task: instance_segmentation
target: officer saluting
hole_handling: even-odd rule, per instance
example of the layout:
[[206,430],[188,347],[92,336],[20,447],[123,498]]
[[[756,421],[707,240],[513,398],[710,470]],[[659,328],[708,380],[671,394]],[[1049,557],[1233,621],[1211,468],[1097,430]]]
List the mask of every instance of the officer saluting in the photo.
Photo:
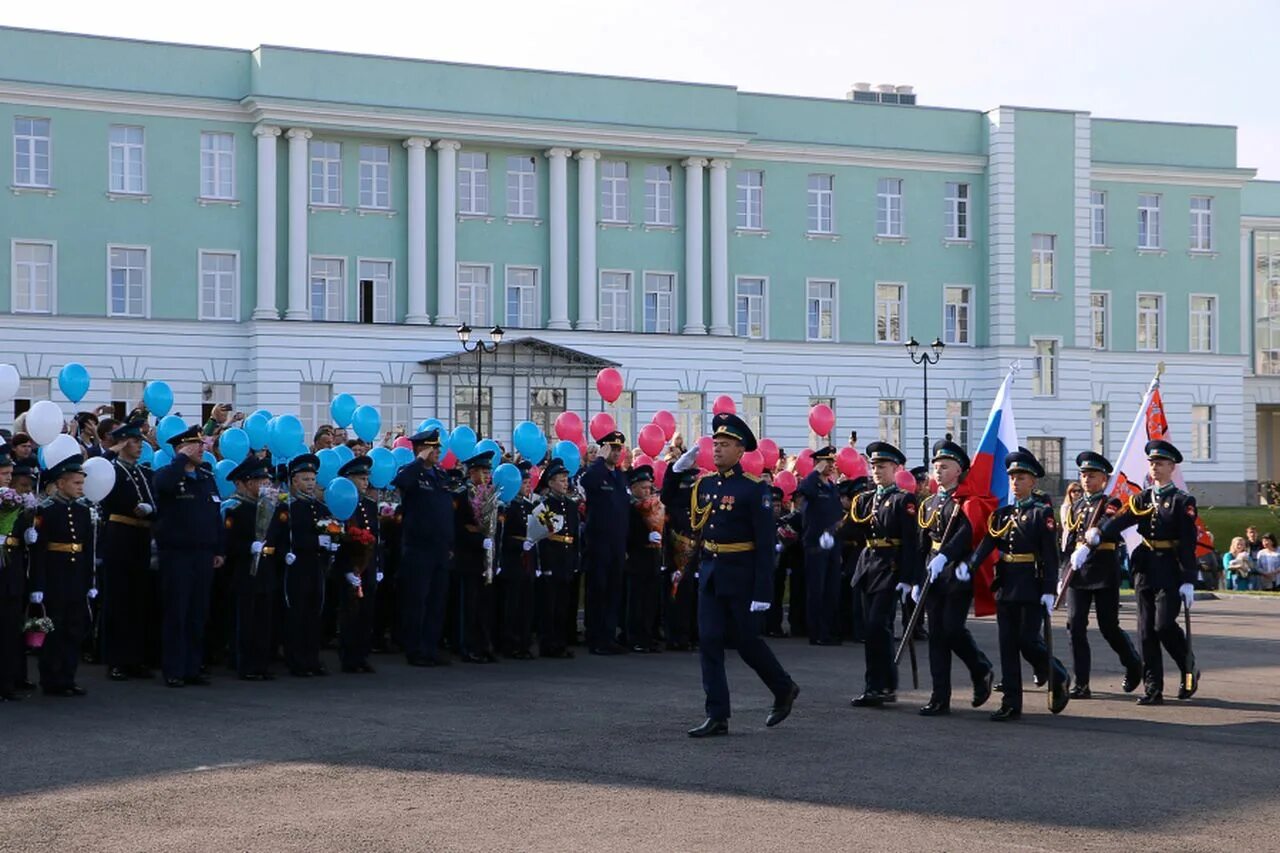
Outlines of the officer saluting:
[[590,654],[609,655],[625,653],[627,649],[617,643],[618,614],[621,602],[630,508],[630,493],[625,474],[618,466],[626,439],[620,431],[614,431],[598,440],[600,453],[579,479],[586,498],[586,542],[585,565],[588,580],[586,626]]
[[401,496],[402,536],[401,554],[397,567],[397,594],[400,606],[400,638],[409,664],[415,666],[448,665],[449,660],[436,654],[443,633],[449,586],[449,567],[452,561],[455,538],[454,498],[444,471],[437,466],[441,446],[439,430],[433,429],[414,434],[410,439],[417,458],[399,471],[392,485]]
[[[730,696],[724,666],[725,637],[732,629],[741,658],[753,669],[774,695],[774,706],[766,721],[766,726],[776,726],[789,715],[800,690],[760,636],[762,613],[771,605],[775,531],[770,488],[761,480],[744,472],[740,463],[743,453],[756,449],[757,440],[745,422],[733,414],[717,414],[713,420],[713,457],[717,472],[702,476],[691,493],[691,520],[702,544],[698,605],[701,669],[708,718],[688,734],[697,738],[728,734]],[[693,466],[698,452],[694,447],[672,465],[677,474]]]
[[832,445],[813,452],[814,469],[797,485],[796,494],[803,498],[802,518],[803,522],[804,568],[807,593],[807,609],[810,645],[832,646],[840,644],[837,622],[840,598],[841,550],[835,548],[835,539],[832,533],[844,514],[837,487],[833,479],[836,451]]

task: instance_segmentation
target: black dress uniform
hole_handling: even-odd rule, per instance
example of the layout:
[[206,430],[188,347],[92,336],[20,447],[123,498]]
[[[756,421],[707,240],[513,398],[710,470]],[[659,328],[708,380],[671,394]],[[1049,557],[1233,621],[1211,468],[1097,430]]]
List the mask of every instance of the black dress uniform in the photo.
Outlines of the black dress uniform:
[[[834,532],[844,514],[836,483],[814,469],[799,484],[795,492],[804,499],[802,533],[809,643],[819,645],[839,645],[837,624],[840,596],[841,550],[835,547]],[[836,449],[829,445],[814,452],[812,461],[834,463]]]
[[[864,597],[861,590],[852,589],[852,581],[860,555],[866,546],[866,526],[849,524],[846,516],[838,526],[836,536],[841,553],[839,637],[860,643],[865,642],[865,626]],[[843,502],[847,501],[850,508],[857,495],[875,488],[869,476],[863,476],[838,482],[837,486]]]
[[[418,458],[399,471],[392,484],[400,493],[401,549],[396,574],[396,592],[400,607],[400,641],[410,665],[429,666],[448,661],[437,657],[437,651],[443,634],[449,589],[449,577],[455,544],[455,501],[444,471]],[[440,448],[438,429],[415,434],[411,439],[416,453],[426,447]]]
[[[1121,540],[1119,533],[1112,533],[1110,538],[1091,551],[1080,567],[1071,573],[1067,592],[1068,622],[1073,658],[1075,685],[1072,691],[1072,698],[1090,698],[1091,654],[1087,633],[1090,608],[1094,607],[1100,633],[1117,655],[1126,670],[1123,686],[1124,692],[1132,692],[1142,680],[1142,662],[1128,635],[1119,625],[1119,591],[1121,575],[1119,552]],[[1097,491],[1078,500],[1070,507],[1065,553],[1070,555],[1084,542],[1086,530],[1103,525],[1122,509],[1122,502]],[[1076,463],[1081,472],[1094,471],[1104,475],[1111,475],[1112,465],[1104,456],[1086,450],[1077,456]]]
[[[375,671],[369,662],[377,597],[380,592],[379,579],[382,563],[381,521],[376,500],[362,494],[353,513],[345,522],[346,529],[364,529],[373,536],[374,543],[368,551],[349,542],[343,543],[334,560],[333,575],[340,581],[338,585],[342,597],[337,606],[338,624],[338,651],[342,671],[348,673],[371,673]],[[340,467],[338,476],[369,475],[373,461],[364,456],[354,458]],[[360,582],[359,587],[353,587],[347,578],[348,573],[356,575]]]
[[[655,631],[663,577],[663,553],[662,530],[654,531],[638,503],[633,497],[630,511],[625,569],[626,593],[626,626],[627,642],[633,652],[646,653],[659,651],[659,642]],[[629,485],[653,481],[653,471],[650,465],[641,465],[632,469],[628,475]],[[651,500],[660,501],[656,496]]]
[[[455,649],[466,663],[492,663],[497,661],[493,646],[493,627],[494,591],[491,577],[486,577],[487,552],[485,544],[496,533],[496,523],[492,530],[485,523],[477,509],[481,493],[469,480],[464,489],[454,495],[455,507],[456,574],[455,623]],[[477,468],[489,469],[492,465],[493,451],[487,451],[462,462],[468,471]],[[483,487],[487,492],[496,488],[490,483]]]
[[[597,458],[580,477],[580,484],[586,496],[586,548],[584,558],[587,580],[587,607],[586,618],[587,644],[592,654],[612,654],[626,650],[617,645],[618,616],[622,600],[624,568],[629,525],[630,495],[624,472],[619,468],[610,468],[602,456]],[[621,446],[626,443],[622,433],[615,431],[599,440],[600,447]]]
[[[579,556],[577,536],[579,512],[578,503],[571,493],[558,494],[548,486],[553,477],[568,474],[561,460],[554,459],[545,467],[540,481],[543,497],[530,511],[544,521],[550,533],[537,544],[540,597],[542,609],[539,625],[539,652],[542,657],[573,657],[573,652],[567,648],[568,640],[566,629],[569,622],[568,611],[577,605],[570,600],[571,582],[578,570]],[[561,520],[557,530],[552,518]]]
[[[157,502],[156,540],[158,551],[163,604],[162,669],[167,685],[207,684],[209,679],[200,672],[203,663],[205,630],[208,618],[215,559],[225,554],[223,522],[220,511],[221,502],[214,476],[202,467],[187,471],[188,457],[176,451],[173,461],[155,473],[155,495]],[[193,427],[168,441],[175,449],[184,443],[201,440],[199,427]]]
[[690,493],[699,476],[694,469],[678,473],[667,469],[660,491],[660,498],[664,506],[666,517],[663,548],[664,579],[661,596],[667,645],[668,650],[684,651],[691,648],[696,639],[697,603],[697,541],[690,522]]
[[[1056,592],[1058,559],[1057,531],[1053,510],[1033,495],[1013,505],[998,508],[990,516],[987,533],[970,559],[970,572],[974,573],[992,551],[1001,551],[992,587],[996,599],[1003,696],[1001,708],[991,716],[996,720],[1018,719],[1022,709],[1022,673],[1019,654],[1031,664],[1038,676],[1052,678],[1053,713],[1059,713],[1067,704],[1070,679],[1065,667],[1055,658],[1050,658],[1041,633],[1042,619],[1048,617],[1041,598]],[[1006,468],[1010,474],[1021,472],[1043,477],[1043,468],[1030,452],[1021,449],[1006,455]]]
[[[1194,672],[1191,690],[1186,687],[1187,644],[1185,635],[1177,620],[1183,603],[1179,589],[1194,584],[1197,574],[1195,555],[1197,508],[1195,498],[1170,483],[1160,488],[1151,488],[1132,496],[1121,511],[1101,527],[1102,542],[1115,537],[1128,528],[1136,525],[1143,540],[1133,551],[1130,562],[1137,603],[1139,633],[1144,671],[1145,693],[1139,704],[1158,704],[1163,698],[1163,670],[1162,645],[1177,665],[1183,677],[1178,698],[1189,698],[1198,687],[1198,672]],[[1145,450],[1149,459],[1165,459],[1179,465],[1183,459],[1176,447],[1165,441],[1156,440],[1147,443]]]
[[[502,642],[504,654],[515,659],[532,659],[531,649],[534,608],[535,557],[527,540],[529,514],[534,504],[524,494],[520,493],[499,512],[498,535],[497,582],[502,586]],[[521,462],[519,466],[523,482],[527,482],[530,476],[531,463]]]
[[[20,684],[26,680],[23,631],[27,601],[27,581],[28,561],[27,546],[24,540],[25,531],[31,527],[33,517],[31,511],[15,508],[0,515],[0,701],[11,701],[19,698],[16,692]],[[12,463],[7,456],[0,455],[0,467],[11,467]]]
[[788,633],[793,637],[805,636],[808,632],[806,597],[804,546],[802,540],[803,520],[801,511],[793,508],[780,516],[777,521],[777,536],[782,548],[778,555],[775,572],[774,599],[767,621],[768,629],[776,631],[777,636],[784,636],[782,627],[783,611],[783,601],[789,597],[789,605],[786,611]]
[[[233,584],[235,609],[233,644],[233,664],[240,678],[246,680],[263,680],[270,677],[271,639],[274,591],[276,586],[274,550],[258,539],[257,528],[260,496],[238,494],[222,503],[226,543],[226,562],[224,569]],[[270,466],[263,460],[251,456],[228,474],[229,480],[239,483],[270,478]]]
[[[916,494],[891,486],[882,486],[856,497],[849,513],[850,521],[865,532],[866,544],[860,556],[851,582],[856,595],[861,593],[864,603],[864,615],[866,675],[864,692],[852,701],[856,707],[872,707],[895,701],[898,675],[893,662],[893,626],[900,591],[919,582],[920,571]],[[870,462],[885,460],[900,465],[905,464],[905,456],[896,448],[885,442],[873,442],[866,447]]]
[[[336,545],[329,534],[320,532],[319,524],[333,520],[326,505],[312,497],[298,494],[282,499],[267,533],[267,547],[271,548],[276,562],[276,571],[282,575],[283,604],[285,609],[284,628],[285,663],[291,675],[301,677],[329,674],[320,660],[322,616],[326,586],[325,582],[330,570]],[[289,478],[301,472],[319,470],[319,459],[312,454],[301,454],[289,463]]]

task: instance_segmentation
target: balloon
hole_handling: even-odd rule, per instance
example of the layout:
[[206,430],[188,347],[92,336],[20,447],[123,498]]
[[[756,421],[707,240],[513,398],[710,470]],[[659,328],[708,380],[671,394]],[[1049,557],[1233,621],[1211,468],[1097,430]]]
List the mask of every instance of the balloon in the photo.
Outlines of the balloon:
[[202,463],[206,465],[211,469],[215,467],[218,461],[216,457],[210,451],[204,451],[202,455]]
[[250,449],[255,451],[268,447],[269,427],[269,419],[260,412],[256,412],[245,419],[243,427],[248,436]]
[[819,403],[811,408],[809,415],[809,424],[814,433],[822,437],[829,436],[835,424],[835,414],[827,404]]
[[502,455],[502,450],[499,444],[494,440],[490,438],[486,438],[477,443],[473,455],[477,455],[488,452],[492,452],[491,462],[495,465],[501,461]]
[[448,451],[439,461],[440,467],[446,470],[451,470],[456,467],[458,462],[457,458],[452,451]]
[[8,402],[15,397],[20,385],[20,377],[15,367],[11,364],[2,364],[0,367],[0,403]]
[[400,468],[413,462],[415,457],[413,452],[410,448],[398,447],[391,450],[397,471]]
[[58,386],[61,392],[73,403],[79,403],[88,392],[90,385],[90,376],[85,366],[77,362],[70,362],[63,367],[58,375]]
[[333,448],[339,459],[340,465],[344,465],[354,459],[355,455],[353,450],[344,443]]
[[742,454],[741,463],[744,471],[755,476],[760,476],[764,469],[764,459],[759,449]]
[[677,423],[675,417],[670,411],[664,410],[659,410],[653,415],[652,423],[660,427],[663,433],[664,440],[669,441],[675,433],[677,429]]
[[349,480],[343,477],[335,477],[325,490],[324,500],[325,504],[336,519],[340,521],[346,521],[354,512],[358,504],[359,498],[356,486]]
[[503,463],[494,470],[492,479],[500,501],[507,504],[518,495],[521,486],[522,476],[518,467],[511,463]]
[[652,467],[655,460],[648,455],[643,453],[631,460],[631,468],[637,468],[644,465]]
[[264,409],[260,409],[251,414],[256,415],[260,415],[268,422],[272,420],[274,416],[269,410]]
[[418,432],[425,432],[434,429],[445,431],[443,422],[436,418],[430,418],[423,421],[418,428]]
[[595,440],[598,441],[616,430],[616,424],[614,418],[606,412],[601,412],[592,417],[589,429],[591,437]]
[[698,453],[696,459],[697,465],[704,470],[709,471],[714,469],[713,444],[711,437],[707,436],[702,436],[697,441]]
[[728,395],[719,395],[713,403],[713,414],[736,414],[736,406],[732,398]]
[[144,465],[153,465],[156,453],[155,449],[149,443],[143,442],[141,446],[141,453],[139,459],[139,464]]
[[558,415],[554,423],[554,431],[558,439],[576,442],[583,434],[583,425],[581,417],[572,411],[566,411]]
[[338,455],[333,448],[326,448],[318,451],[316,455],[320,462],[319,468],[316,474],[316,479],[321,488],[327,488],[329,484],[337,475],[338,470],[341,465]]
[[394,478],[399,464],[391,451],[384,447],[378,447],[371,450],[369,455],[372,465],[370,472],[370,485],[379,489],[384,489],[388,487]]
[[188,426],[182,418],[176,415],[168,415],[161,419],[158,424],[156,430],[156,437],[161,444],[167,444],[169,439],[187,430]]
[[783,470],[774,477],[774,485],[783,490],[784,496],[789,498],[794,492],[798,484],[796,477],[792,472]]
[[220,495],[223,499],[229,498],[235,491],[235,484],[229,480],[230,473],[237,467],[237,463],[229,459],[223,459],[214,466],[215,481],[219,491]]
[[398,436],[392,444],[393,449],[402,447],[412,451],[413,447],[412,441],[407,436]]
[[848,478],[853,479],[860,477],[868,476],[869,472],[868,465],[865,457],[855,451],[856,457],[851,467],[851,473],[846,475]]
[[330,413],[335,425],[340,428],[351,426],[353,415],[358,405],[355,397],[348,393],[341,393],[334,397],[330,406]]
[[661,489],[665,476],[668,467],[668,463],[662,460],[658,460],[654,462],[654,482],[656,488]]
[[776,466],[779,456],[779,449],[776,443],[771,439],[765,438],[758,441],[758,449],[762,455],[763,463],[765,468],[771,470]]
[[477,440],[475,432],[471,427],[465,425],[455,428],[450,437],[448,448],[449,452],[453,454],[457,460],[465,460],[471,458],[474,454]]
[[836,455],[836,465],[840,473],[846,477],[851,479],[859,475],[856,473],[861,457],[857,450],[851,447],[846,446],[838,451]]
[[580,449],[574,442],[567,440],[562,440],[555,445],[552,457],[562,461],[570,477],[577,473],[581,466],[582,456]]
[[219,437],[219,449],[224,460],[229,460],[236,464],[242,462],[248,454],[250,449],[250,437],[244,429],[236,427],[225,430]]
[[605,402],[612,403],[618,399],[623,389],[623,380],[621,374],[614,368],[602,368],[596,376],[597,391]]
[[353,430],[360,439],[366,442],[371,442],[376,439],[381,429],[381,416],[377,409],[369,405],[361,405],[354,410],[351,423]]
[[95,457],[86,460],[83,466],[85,476],[84,487],[84,494],[92,503],[97,503],[105,499],[115,486],[115,469],[111,462],[102,457]]
[[542,468],[535,465],[530,470],[530,490],[534,492],[537,488],[541,478]]
[[802,477],[806,476],[814,469],[814,463],[812,459],[813,451],[807,447],[796,457],[795,472],[797,476]]
[[62,431],[64,423],[62,411],[56,403],[48,400],[37,401],[28,411],[26,419],[26,431],[37,445],[44,446],[53,441]]
[[647,455],[656,457],[661,451],[666,441],[666,437],[662,429],[659,425],[652,423],[641,428],[637,437],[637,444]]
[[41,457],[43,466],[47,469],[53,467],[69,457],[82,453],[81,447],[74,437],[68,434],[60,434],[51,442],[41,449]]
[[296,455],[298,446],[305,444],[303,424],[296,415],[286,414],[273,419],[269,424],[268,433],[268,445],[274,457],[288,457]]
[[916,489],[916,480],[914,475],[904,467],[899,469],[895,477],[895,484],[902,490],[914,493]]
[[540,427],[531,421],[525,421],[518,425],[513,432],[513,446],[522,458],[535,463],[540,462],[546,455],[548,444],[547,440]]
[[162,418],[169,414],[174,402],[174,396],[171,388],[166,382],[156,381],[147,384],[144,389],[143,398],[143,404],[151,414],[158,418]]
[[161,448],[154,453],[153,462],[153,468],[158,470],[172,463],[174,456],[172,449],[166,446]]

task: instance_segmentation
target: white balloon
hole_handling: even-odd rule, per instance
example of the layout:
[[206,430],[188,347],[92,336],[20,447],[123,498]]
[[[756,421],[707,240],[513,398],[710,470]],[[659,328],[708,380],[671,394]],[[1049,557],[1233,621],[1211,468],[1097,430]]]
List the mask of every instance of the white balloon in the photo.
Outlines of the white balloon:
[[46,445],[43,450],[45,468],[50,469],[69,457],[81,453],[81,447],[75,438],[67,434],[60,434],[51,442]]
[[64,419],[62,411],[55,402],[43,400],[35,403],[27,413],[26,418],[26,431],[38,445],[44,446],[50,443],[62,433]]
[[15,397],[19,387],[20,381],[19,375],[15,367],[11,364],[0,364],[0,403],[11,401]]
[[115,484],[115,475],[113,466],[109,461],[101,457],[94,457],[87,460],[83,466],[85,475],[84,494],[90,501],[97,503],[103,500],[108,496]]

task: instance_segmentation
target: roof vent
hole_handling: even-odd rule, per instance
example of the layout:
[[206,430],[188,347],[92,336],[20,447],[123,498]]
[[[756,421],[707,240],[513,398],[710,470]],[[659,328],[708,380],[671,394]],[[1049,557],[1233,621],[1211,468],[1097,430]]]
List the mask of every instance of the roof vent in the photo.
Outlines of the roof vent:
[[864,82],[855,82],[846,95],[847,100],[857,103],[869,103],[911,105],[917,104],[913,86],[907,85],[885,84],[878,84],[873,89],[872,84]]

